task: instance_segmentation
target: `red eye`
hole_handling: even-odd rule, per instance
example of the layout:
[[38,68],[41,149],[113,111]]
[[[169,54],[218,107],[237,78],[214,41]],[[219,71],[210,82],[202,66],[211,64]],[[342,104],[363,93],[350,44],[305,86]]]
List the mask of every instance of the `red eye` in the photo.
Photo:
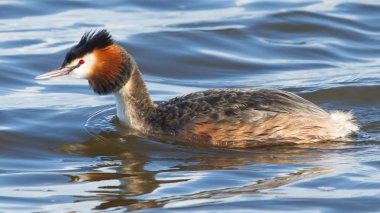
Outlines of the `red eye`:
[[79,60],[78,64],[81,65],[85,63],[86,62],[82,59],[80,60]]

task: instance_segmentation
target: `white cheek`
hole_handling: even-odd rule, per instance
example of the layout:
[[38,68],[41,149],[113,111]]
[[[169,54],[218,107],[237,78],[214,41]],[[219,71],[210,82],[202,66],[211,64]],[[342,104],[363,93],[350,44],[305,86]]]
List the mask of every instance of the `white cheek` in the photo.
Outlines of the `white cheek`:
[[[76,78],[83,78],[87,79],[90,76],[91,70],[92,67],[95,62],[95,58],[92,54],[88,54],[81,58],[82,59],[84,60],[84,64],[81,65],[77,68],[70,72],[69,76]],[[70,63],[74,66],[77,64],[80,59],[78,59]]]

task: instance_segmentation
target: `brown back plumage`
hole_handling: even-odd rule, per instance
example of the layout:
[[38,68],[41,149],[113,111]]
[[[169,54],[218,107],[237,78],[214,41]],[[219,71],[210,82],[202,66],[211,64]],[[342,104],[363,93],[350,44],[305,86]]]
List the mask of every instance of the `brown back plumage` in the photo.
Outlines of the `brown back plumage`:
[[281,113],[302,113],[323,116],[327,116],[329,114],[314,104],[294,94],[279,90],[254,88],[256,89],[216,89],[198,92],[172,99],[167,102],[159,104],[150,118],[152,122],[158,126],[163,127],[165,131],[172,131],[182,127],[190,122],[206,120],[217,122],[226,120],[231,123],[249,123],[265,117]]
[[329,114],[314,104],[294,94],[280,90],[266,89],[216,89],[189,94],[185,96],[172,99],[165,103],[158,105],[149,118],[151,123],[156,131],[174,135],[193,141],[200,143],[224,147],[245,147],[256,146],[270,143],[299,142],[299,140],[320,140],[317,135],[327,135],[328,131],[323,125],[327,125]]

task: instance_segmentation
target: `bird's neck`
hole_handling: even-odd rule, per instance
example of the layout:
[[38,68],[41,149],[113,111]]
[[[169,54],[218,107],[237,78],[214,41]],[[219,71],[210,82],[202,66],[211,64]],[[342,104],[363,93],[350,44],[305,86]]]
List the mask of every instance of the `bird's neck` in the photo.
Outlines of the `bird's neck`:
[[151,111],[155,106],[151,100],[145,84],[140,71],[138,67],[131,57],[130,77],[126,84],[117,92],[115,94],[117,111],[117,115],[120,120],[124,123],[133,128],[142,131],[147,131],[149,128],[147,121],[147,117]]

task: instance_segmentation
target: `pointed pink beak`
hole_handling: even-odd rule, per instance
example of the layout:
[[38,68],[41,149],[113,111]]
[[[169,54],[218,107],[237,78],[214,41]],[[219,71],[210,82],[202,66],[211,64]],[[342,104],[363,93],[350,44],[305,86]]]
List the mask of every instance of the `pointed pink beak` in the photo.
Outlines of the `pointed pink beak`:
[[76,67],[64,67],[62,68],[45,73],[37,76],[34,78],[39,80],[42,79],[48,79],[57,77],[67,75]]

